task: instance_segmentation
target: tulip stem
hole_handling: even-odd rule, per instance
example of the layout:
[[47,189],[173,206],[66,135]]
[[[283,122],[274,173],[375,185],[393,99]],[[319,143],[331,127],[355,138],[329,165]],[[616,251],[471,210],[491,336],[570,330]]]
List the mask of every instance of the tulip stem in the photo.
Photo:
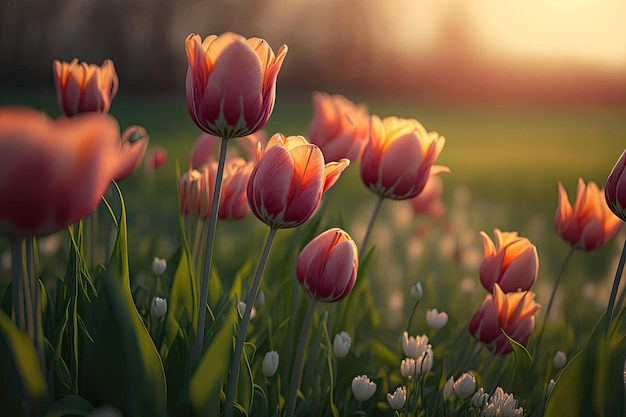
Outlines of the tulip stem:
[[384,199],[382,196],[378,198],[364,236],[361,247],[359,252],[360,256],[365,254],[367,251],[367,247],[366,247],[376,219],[382,205]]
[[228,144],[228,138],[224,137],[221,141],[219,160],[216,174],[214,191],[213,196],[205,254],[203,259],[202,280],[198,318],[195,339],[191,352],[191,361],[192,369],[195,369],[201,358],[204,346],[204,331],[207,305],[209,281],[211,274],[213,248],[216,228],[219,208],[222,180],[225,162]]
[[287,412],[286,417],[291,417],[295,415],[295,409],[296,405],[297,393],[301,383],[303,366],[302,365],[307,337],[309,333],[313,318],[316,301],[314,298],[310,298],[302,325],[298,341],[297,349],[292,368],[292,373],[290,383],[289,395],[286,408]]
[[234,396],[236,387],[244,344],[248,326],[250,321],[251,312],[257,296],[260,283],[274,238],[278,229],[274,228],[270,228],[265,244],[250,290],[246,299],[246,307],[240,324],[230,371],[230,375],[226,395],[225,412],[224,417],[232,417],[233,413]]
[[618,264],[612,287],[611,293],[609,298],[606,315],[606,330],[608,331],[611,323],[614,316],[614,305],[616,297],[619,287],[622,274],[623,274],[624,266],[626,262],[626,239],[624,244]]

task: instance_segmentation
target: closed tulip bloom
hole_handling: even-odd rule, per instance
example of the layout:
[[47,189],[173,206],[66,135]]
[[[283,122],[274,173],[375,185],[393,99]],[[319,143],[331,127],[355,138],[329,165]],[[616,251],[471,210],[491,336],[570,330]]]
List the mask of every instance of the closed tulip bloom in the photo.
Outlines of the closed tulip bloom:
[[149,140],[148,134],[144,128],[140,126],[131,126],[125,130],[121,138],[121,154],[120,167],[118,171],[114,176],[114,180],[118,182],[123,180],[132,174],[137,167],[141,164],[147,149]]
[[423,291],[422,287],[421,282],[418,282],[410,288],[410,296],[417,301],[421,300],[423,296]]
[[482,305],[472,318],[469,324],[469,331],[473,337],[487,345],[490,350],[497,354],[506,354],[511,352],[512,348],[508,340],[501,331],[503,331],[511,338],[522,345],[526,346],[529,340],[535,324],[535,319],[534,315],[540,307],[535,301],[535,294],[529,291],[504,293],[498,284],[494,284],[493,294],[486,297]]
[[445,326],[448,320],[448,315],[444,312],[440,312],[439,313],[437,309],[427,310],[426,318],[426,322],[428,327],[432,329],[439,329]]
[[421,357],[428,348],[428,336],[425,335],[412,337],[407,334],[409,333],[405,331],[403,334],[402,343],[402,347],[404,352],[406,356],[410,358],[417,359]]
[[393,394],[387,393],[387,399],[389,404],[392,409],[397,410],[401,410],[404,405],[406,401],[406,387],[398,387]]
[[299,256],[296,269],[297,278],[301,286],[310,296],[319,301],[326,302],[335,302],[347,296],[355,284],[358,267],[358,251],[355,243],[346,232],[338,228],[333,228],[319,235],[306,245]]
[[65,118],[54,120],[39,112],[25,107],[3,107],[0,112],[0,234],[18,236],[46,235],[63,229],[90,214],[100,201],[118,167],[120,155],[119,140],[119,125],[110,115],[91,114],[69,119]]
[[365,401],[372,397],[375,392],[377,387],[375,383],[366,376],[362,375],[363,376],[358,376],[353,379],[351,386],[353,393],[354,397],[359,401]]
[[376,116],[371,116],[370,137],[361,157],[361,177],[365,185],[373,192],[381,197],[399,200],[407,199],[418,195],[423,189],[430,176],[441,172],[449,172],[448,167],[436,166],[433,164],[443,148],[445,141],[444,137],[435,132],[428,132],[417,120],[394,117],[388,117],[382,120]]
[[457,380],[454,384],[453,388],[456,395],[462,398],[467,398],[475,392],[476,388],[476,381],[474,375],[470,373],[464,373]]
[[164,258],[154,257],[151,268],[152,271],[155,276],[160,277],[165,271],[167,267],[167,262]]
[[504,292],[525,291],[529,290],[537,279],[539,263],[536,247],[526,238],[519,237],[517,232],[502,232],[498,229],[494,229],[495,238],[495,244],[486,233],[481,232],[484,251],[484,258],[479,270],[480,282],[487,291],[492,292],[494,284],[498,284]]
[[164,317],[167,311],[167,300],[163,298],[159,297],[154,297],[151,303],[150,310],[150,314],[152,318],[157,319]]
[[446,400],[454,393],[454,378],[451,376],[446,382],[444,385],[443,390],[443,399]]
[[191,118],[201,130],[219,137],[229,138],[245,136],[255,132],[264,126],[272,113],[275,101],[276,85],[277,76],[287,53],[287,46],[282,45],[276,56],[266,40],[258,38],[247,39],[237,34],[227,32],[219,36],[211,35],[202,40],[198,34],[190,34],[185,41],[188,68],[186,82],[186,101]]
[[275,351],[267,352],[263,360],[263,364],[262,368],[264,376],[269,378],[275,374],[277,370],[279,363],[279,354]]
[[562,351],[558,350],[560,351],[557,351],[553,358],[553,364],[554,368],[559,369],[563,368],[566,364],[567,362],[567,358],[566,354]]
[[347,332],[343,331],[336,335],[333,344],[333,351],[336,357],[341,358],[346,357],[350,349],[351,341],[350,335]]
[[590,251],[600,248],[617,232],[621,224],[621,220],[612,213],[604,197],[603,193],[593,181],[586,184],[579,178],[575,204],[573,208],[569,203],[568,196],[563,186],[559,181],[559,199],[554,221],[555,229],[559,235],[574,248]]
[[250,162],[246,162],[241,158],[234,158],[226,161],[223,174],[221,196],[218,217],[224,220],[239,220],[245,218],[250,212],[247,199],[247,184],[251,174],[254,164]]
[[358,160],[368,139],[369,117],[365,104],[357,105],[343,96],[339,95],[331,95],[321,92],[314,92],[312,96],[313,104],[313,118],[309,126],[307,137],[311,143],[315,144],[321,149],[326,161],[338,161],[344,158],[354,161]]
[[432,349],[432,345],[428,345],[425,351],[420,357],[416,359],[416,374],[420,375],[431,371],[434,364],[434,358]]
[[607,180],[604,188],[606,201],[612,212],[622,220],[626,222],[626,148],[613,168]]
[[278,133],[271,137],[266,146],[264,153],[259,152],[258,161],[251,174],[247,191],[249,204],[252,211],[260,220],[273,228],[286,228],[295,227],[305,222],[315,211],[319,204],[323,193],[329,189],[337,180],[342,172],[350,163],[346,158],[336,162],[325,163],[322,153],[316,145],[310,144],[303,136],[294,136],[286,137]]
[[403,377],[411,380],[416,373],[416,363],[415,359],[408,357],[403,360],[402,361],[400,367],[401,373]]

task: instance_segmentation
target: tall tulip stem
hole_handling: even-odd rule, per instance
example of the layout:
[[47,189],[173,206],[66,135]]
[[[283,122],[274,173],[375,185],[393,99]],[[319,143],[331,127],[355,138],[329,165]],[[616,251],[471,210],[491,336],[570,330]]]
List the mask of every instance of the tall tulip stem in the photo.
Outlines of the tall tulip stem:
[[289,395],[286,407],[287,412],[286,417],[291,417],[295,415],[295,410],[297,394],[302,378],[302,365],[307,337],[309,333],[313,318],[316,301],[314,298],[310,298],[305,316],[301,328],[296,353],[292,367],[292,373],[290,383]]
[[364,256],[367,251],[367,244],[373,228],[374,224],[383,202],[385,198],[381,196],[378,199],[375,206],[364,236],[361,247],[359,252]]
[[608,331],[611,323],[614,316],[614,306],[617,293],[619,288],[621,277],[623,273],[624,268],[626,261],[626,239],[624,244],[618,264],[611,291],[608,303],[606,315],[606,330]]
[[213,249],[219,209],[219,204],[223,174],[228,144],[228,138],[224,137],[221,141],[219,160],[216,174],[212,205],[211,210],[205,254],[203,259],[202,282],[200,296],[199,312],[196,330],[196,335],[193,347],[191,353],[191,360],[192,370],[196,367],[199,362],[202,355],[204,344],[204,331],[206,315],[206,308],[208,297],[208,293],[209,281],[211,273]]
[[225,412],[224,417],[232,417],[233,413],[233,409],[234,397],[245,339],[250,320],[252,309],[257,296],[260,283],[275,235],[278,229],[270,228],[265,244],[250,290],[246,299],[246,307],[240,324],[234,353],[230,370],[230,375],[226,395]]

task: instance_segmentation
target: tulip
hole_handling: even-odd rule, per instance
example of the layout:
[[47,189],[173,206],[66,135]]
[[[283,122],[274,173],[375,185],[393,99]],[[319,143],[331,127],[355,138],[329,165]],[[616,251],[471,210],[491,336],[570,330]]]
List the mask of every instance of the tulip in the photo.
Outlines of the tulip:
[[415,359],[409,357],[402,360],[400,367],[400,370],[403,377],[411,380],[416,373],[416,363]]
[[484,415],[487,416],[514,417],[522,417],[524,413],[523,408],[517,406],[517,401],[512,394],[506,394],[501,387],[497,387],[484,406]]
[[469,325],[469,331],[473,337],[487,345],[496,354],[506,354],[511,352],[512,348],[508,340],[501,331],[503,331],[512,339],[522,345],[526,346],[530,338],[535,322],[534,314],[540,307],[534,300],[536,295],[529,291],[505,293],[496,282],[494,286],[493,294],[486,297],[482,305],[472,318]]
[[223,175],[221,195],[219,206],[218,218],[225,220],[237,220],[242,219],[250,213],[250,209],[247,200],[247,184],[253,169],[254,164],[250,162],[246,162],[241,158],[234,158],[226,161]]
[[430,372],[432,369],[434,362],[432,347],[429,343],[424,352],[420,357],[416,359],[416,374],[421,375]]
[[215,166],[205,166],[201,171],[191,170],[183,174],[179,180],[179,187],[181,211],[184,215],[196,215],[204,219],[210,217],[211,208],[210,203],[212,198],[213,190],[212,185],[214,177]]
[[314,92],[312,96],[314,114],[308,130],[307,138],[321,149],[326,161],[338,161],[344,158],[354,161],[359,159],[368,137],[369,118],[365,104],[357,105],[341,95],[331,95],[321,92]]
[[117,182],[121,181],[130,175],[142,161],[147,149],[149,138],[145,129],[140,126],[131,126],[125,130],[121,138],[121,156],[120,167],[117,173],[115,174],[114,179]]
[[358,267],[358,251],[355,243],[346,232],[338,228],[333,228],[319,235],[306,245],[299,256],[296,269],[296,273],[299,283],[308,294],[316,300],[324,302],[335,302],[347,296],[355,284]]
[[448,320],[448,315],[444,312],[438,312],[437,309],[427,310],[426,318],[426,322],[428,327],[432,329],[439,329],[445,326]]
[[[199,136],[190,153],[190,164],[193,169],[199,169],[209,163],[217,160],[217,148],[221,138],[205,133]],[[233,147],[229,147],[226,159],[232,159],[239,156],[251,162],[256,162],[258,146],[267,142],[266,135],[262,130],[250,135],[233,139],[240,149],[238,153]]]
[[404,405],[406,401],[406,387],[398,387],[393,394],[387,393],[387,399],[389,404],[392,409],[396,410],[400,410]]
[[443,390],[443,399],[446,400],[454,393],[454,378],[451,376],[446,382],[444,385]]
[[480,387],[472,397],[471,403],[473,407],[482,409],[487,403],[489,399],[489,394],[484,392],[484,388]]
[[117,92],[118,86],[118,78],[112,61],[107,58],[100,67],[73,59],[70,63],[54,60],[53,67],[58,104],[64,114],[69,117],[82,113],[91,112],[106,113],[110,110],[111,101]]
[[277,370],[279,363],[279,354],[275,351],[267,352],[263,360],[262,368],[264,376],[269,378],[275,374]]
[[351,342],[350,336],[347,332],[343,331],[336,335],[333,344],[333,351],[336,357],[341,358],[345,357],[348,353],[350,348]]
[[423,296],[423,291],[422,286],[420,282],[418,282],[410,288],[410,296],[417,301],[421,300]]
[[305,222],[312,215],[319,205],[322,195],[326,191],[336,182],[340,174],[351,163],[346,159],[336,162],[325,164],[322,153],[318,147],[308,143],[304,137],[300,136],[285,137],[278,132],[269,140],[264,153],[259,153],[259,159],[251,174],[248,184],[247,195],[249,204],[252,211],[258,218],[272,228],[286,228],[295,227]]
[[612,212],[622,220],[626,222],[626,148],[613,168],[607,180],[604,188],[605,192],[605,198],[608,205]]
[[554,368],[559,369],[563,368],[567,362],[567,358],[566,354],[562,351],[558,350],[560,351],[557,351],[553,358],[553,364]]
[[185,44],[188,66],[186,81],[186,100],[190,115],[195,124],[203,131],[222,138],[242,137],[253,133],[265,126],[274,108],[277,76],[287,52],[287,46],[282,45],[276,56],[265,40],[257,38],[246,39],[239,35],[228,32],[218,36],[212,35],[202,40],[198,34],[192,34],[187,37]]
[[496,240],[495,244],[486,233],[481,232],[484,251],[484,258],[480,268],[479,273],[481,283],[486,290],[492,293],[494,284],[498,284],[504,292],[525,291],[529,290],[537,278],[539,263],[536,247],[527,239],[519,237],[517,232],[502,232],[498,229],[494,230]]
[[362,375],[363,376],[358,376],[353,379],[351,386],[353,394],[358,401],[365,401],[372,397],[376,390],[377,385],[366,376]]
[[559,181],[559,200],[554,220],[555,228],[558,234],[575,249],[581,249],[585,251],[591,251],[602,247],[617,231],[621,224],[620,219],[614,215],[603,197],[603,193],[594,182],[586,183],[579,177],[575,206],[571,206],[566,192],[563,186]]
[[388,198],[398,200],[408,199],[417,195],[421,192],[430,176],[442,172],[450,172],[447,167],[433,165],[445,143],[445,138],[434,132],[428,132],[417,120],[388,117],[382,120],[376,116],[371,116],[370,139],[363,152],[361,160],[361,177],[365,185],[373,192],[383,198]]
[[167,160],[167,150],[163,147],[155,147],[148,150],[144,159],[144,165],[146,172],[150,174],[164,166]]
[[150,310],[150,314],[152,318],[159,319],[165,316],[167,309],[167,300],[163,298],[159,297],[154,297],[151,304]]
[[454,384],[453,388],[456,395],[462,398],[467,398],[475,392],[476,386],[476,381],[474,375],[470,373],[464,373],[457,380]]
[[441,218],[445,212],[445,207],[441,199],[443,184],[441,178],[437,175],[431,175],[427,181],[422,191],[418,194],[410,199],[413,210],[416,214],[424,214],[436,219]]
[[405,331],[403,334],[402,345],[403,350],[406,356],[410,358],[417,359],[421,357],[425,353],[428,348],[428,336],[425,335],[413,337],[409,337],[408,332]]
[[87,216],[101,202],[101,197],[111,183],[111,179],[118,168],[119,154],[119,128],[115,119],[108,115],[93,114],[67,119],[50,120],[46,115],[31,109],[19,107],[0,108],[0,194],[2,202],[0,206],[0,234],[16,236],[46,235],[63,229]]
[[167,263],[165,259],[157,257],[154,257],[151,269],[154,275],[158,277],[162,275],[165,271],[167,267]]

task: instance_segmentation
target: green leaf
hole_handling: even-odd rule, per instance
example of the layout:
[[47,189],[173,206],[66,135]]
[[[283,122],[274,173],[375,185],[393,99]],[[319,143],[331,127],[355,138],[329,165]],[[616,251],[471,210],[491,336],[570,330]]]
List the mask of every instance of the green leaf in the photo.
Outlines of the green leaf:
[[507,338],[513,350],[515,361],[514,374],[520,373],[525,376],[527,376],[531,368],[533,360],[532,356],[526,347],[521,344],[507,335],[505,331],[501,329],[502,334]]
[[3,415],[37,415],[37,410],[41,410],[47,401],[47,386],[43,375],[38,365],[38,359],[34,346],[28,336],[17,328],[13,322],[4,312],[0,311],[0,388],[0,399]]
[[149,334],[134,304],[131,293],[128,260],[126,217],[123,199],[118,187],[121,207],[117,239],[107,270],[103,271],[96,284],[98,295],[86,308],[87,312],[85,322],[94,342],[85,342],[84,353],[81,394],[96,406],[108,404],[118,409],[125,417],[142,416],[164,416],[166,412],[166,385],[162,362]]
[[83,397],[75,395],[70,395],[61,398],[54,402],[46,411],[44,417],[62,417],[70,415],[73,416],[88,416],[93,410],[93,406]]

